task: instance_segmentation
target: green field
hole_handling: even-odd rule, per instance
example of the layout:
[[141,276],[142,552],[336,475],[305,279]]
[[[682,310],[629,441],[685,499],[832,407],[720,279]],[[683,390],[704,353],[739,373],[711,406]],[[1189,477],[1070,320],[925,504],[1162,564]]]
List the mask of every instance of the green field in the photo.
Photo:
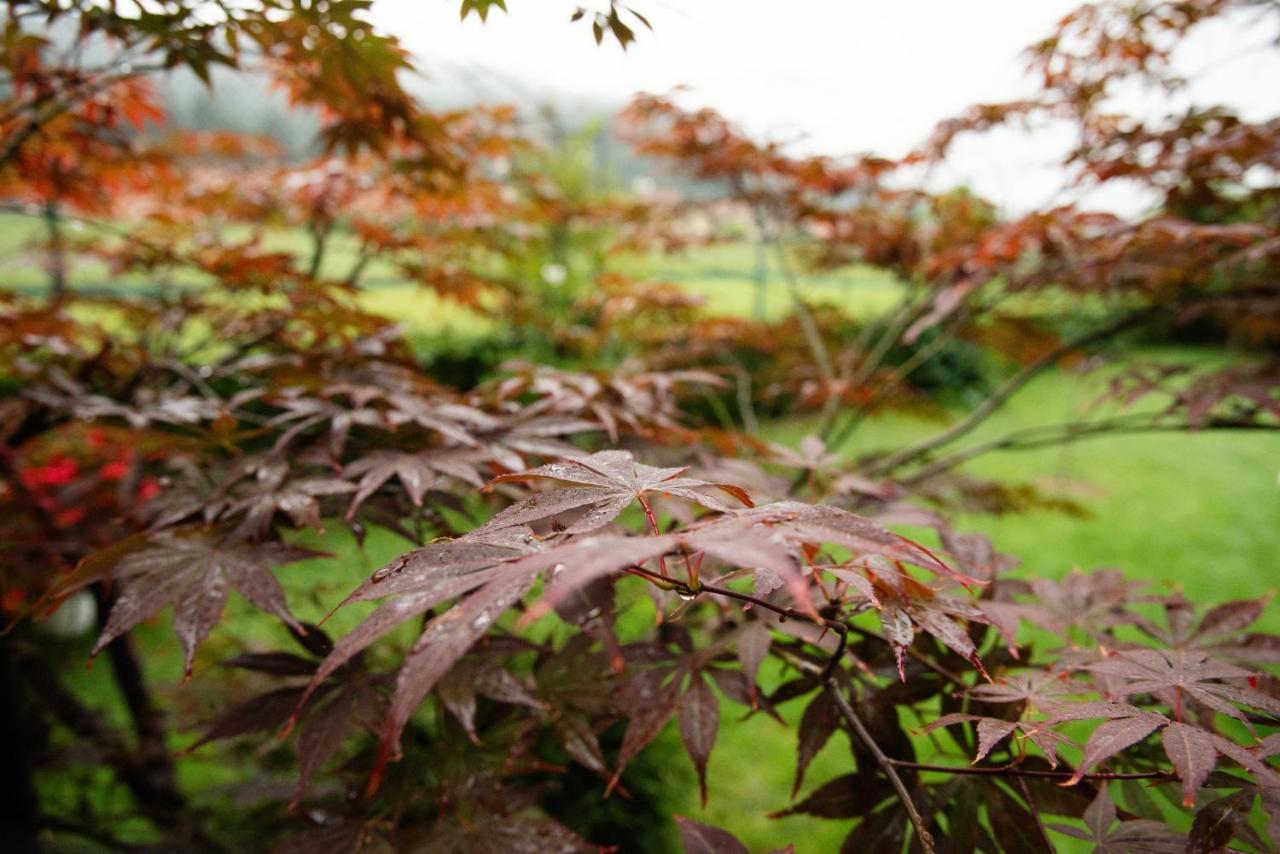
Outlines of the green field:
[[[1280,578],[1280,437],[1264,434],[1165,434],[1092,439],[1052,449],[991,455],[972,463],[970,471],[1033,484],[1080,500],[1092,512],[1086,519],[1039,510],[1019,516],[962,518],[956,526],[989,534],[999,549],[1024,558],[1023,573],[1057,577],[1077,567],[1113,566],[1163,588],[1179,587],[1194,601],[1207,602],[1266,594]],[[671,774],[676,811],[735,831],[757,851],[794,841],[801,853],[836,850],[848,823],[795,819],[769,820],[766,814],[785,807],[793,773],[795,734],[761,715],[740,723],[740,707],[724,704],[719,744],[711,759],[709,807],[698,806],[692,773],[683,759]],[[707,299],[709,311],[749,314],[754,304],[750,254],[741,247],[719,247],[677,257],[634,259],[635,270],[654,278],[679,282]],[[390,537],[375,537],[361,552],[345,534],[329,533],[322,543],[340,552],[339,557],[281,571],[299,615],[312,619],[321,615],[361,578],[405,546]],[[1030,386],[977,432],[975,438],[993,436],[1021,427],[1070,419],[1094,398],[1102,380],[1051,371]],[[484,334],[489,321],[400,284],[390,283],[368,290],[367,305],[403,322],[412,336],[464,338]],[[855,269],[804,282],[806,296],[868,315],[883,311],[895,299],[896,285],[882,274]],[[246,646],[260,648],[279,637],[277,630],[237,605],[238,620],[220,627],[200,658],[204,666]],[[852,455],[936,432],[939,424],[895,415],[869,420],[846,449]],[[7,288],[41,288],[40,271],[13,251],[31,232],[31,221],[0,218],[0,259]],[[143,636],[149,650],[164,650],[150,665],[161,680],[175,684],[181,671],[165,625],[147,627]],[[846,745],[838,735],[810,766],[808,789],[848,770]],[[197,758],[183,761],[183,773],[202,789],[234,779],[235,767]],[[202,716],[200,678],[170,693],[180,713],[192,720]],[[802,420],[769,423],[768,438],[795,443],[813,427]],[[775,281],[769,286],[767,312],[776,318],[788,309],[783,285]],[[106,685],[100,670],[78,677],[87,691]],[[78,282],[101,281],[106,269],[89,267],[76,273]],[[295,238],[282,233],[269,241],[287,249]],[[794,722],[802,708],[792,703],[782,711]],[[83,653],[78,642],[67,648],[68,661]],[[1202,358],[1193,350],[1156,355]],[[1280,615],[1273,609],[1268,626],[1280,629]],[[341,264],[340,251],[330,261]]]

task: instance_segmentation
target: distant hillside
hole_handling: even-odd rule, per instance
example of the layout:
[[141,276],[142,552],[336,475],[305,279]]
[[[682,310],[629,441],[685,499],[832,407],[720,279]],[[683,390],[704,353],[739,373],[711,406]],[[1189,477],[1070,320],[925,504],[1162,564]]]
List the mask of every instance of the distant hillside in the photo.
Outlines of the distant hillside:
[[[637,156],[613,129],[613,117],[623,104],[528,84],[499,70],[461,63],[436,61],[426,65],[424,73],[407,81],[407,87],[428,108],[441,110],[456,109],[475,104],[516,104],[532,135],[546,143],[596,124],[600,128],[593,146],[595,162],[615,187],[632,188],[640,178],[652,179],[658,187],[704,195],[707,188],[699,188],[670,172],[665,165]],[[198,130],[221,129],[264,134],[278,141],[293,158],[317,154],[316,133],[321,122],[313,111],[292,107],[283,93],[272,88],[262,75],[215,68],[211,89],[187,72],[163,78],[159,86],[175,126]]]

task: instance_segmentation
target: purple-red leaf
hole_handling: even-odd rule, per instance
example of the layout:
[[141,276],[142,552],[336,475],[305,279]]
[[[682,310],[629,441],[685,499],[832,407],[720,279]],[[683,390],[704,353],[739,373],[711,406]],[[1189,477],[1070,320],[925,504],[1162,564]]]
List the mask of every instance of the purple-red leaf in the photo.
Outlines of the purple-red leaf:
[[798,729],[797,758],[796,774],[792,790],[792,798],[800,790],[807,767],[828,741],[838,728],[840,719],[838,709],[834,701],[826,691],[819,691],[804,710]]
[[719,724],[718,700],[702,672],[691,673],[688,686],[681,697],[679,704],[679,727],[682,740],[698,774],[702,805],[706,804],[706,773],[707,763],[716,738]]
[[1149,713],[1142,713],[1133,717],[1117,718],[1105,721],[1095,729],[1086,743],[1083,757],[1071,778],[1064,785],[1074,785],[1081,781],[1090,768],[1130,746],[1142,740],[1167,722],[1163,716]]
[[173,608],[173,626],[185,654],[185,672],[190,673],[195,651],[219,619],[230,587],[235,588],[249,601],[301,631],[287,607],[283,590],[271,571],[272,567],[316,556],[316,552],[280,544],[223,543],[207,535],[178,536],[173,534],[158,534],[147,548],[129,553],[116,563],[109,574],[123,586],[92,654],[96,654],[110,642],[170,604]]
[[1162,732],[1163,746],[1182,783],[1183,803],[1186,807],[1194,806],[1199,789],[1216,765],[1217,753],[1211,734],[1197,727],[1173,721]]
[[749,854],[747,847],[732,834],[727,831],[677,815],[673,817],[678,824],[681,841],[685,854]]

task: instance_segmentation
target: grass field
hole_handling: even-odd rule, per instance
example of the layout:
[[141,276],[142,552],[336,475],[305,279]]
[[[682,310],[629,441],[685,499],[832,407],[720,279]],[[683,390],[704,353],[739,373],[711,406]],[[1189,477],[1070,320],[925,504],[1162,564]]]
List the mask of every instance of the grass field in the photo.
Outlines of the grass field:
[[[1000,549],[1025,559],[1022,573],[1057,577],[1076,567],[1114,566],[1161,587],[1179,587],[1194,601],[1214,601],[1265,594],[1280,578],[1280,440],[1275,435],[1206,433],[1145,435],[1092,439],[1052,449],[991,455],[973,462],[970,471],[1034,484],[1078,498],[1092,511],[1088,519],[1041,511],[1006,517],[967,517],[957,526],[989,534]],[[786,807],[794,766],[795,733],[762,716],[738,722],[738,707],[724,704],[719,741],[710,761],[710,802],[705,810],[698,806],[692,772],[683,761],[670,774],[674,808],[683,814],[730,828],[759,851],[794,841],[800,854],[836,850],[848,824],[800,818],[769,820],[767,813]],[[750,254],[741,247],[720,247],[680,257],[634,259],[635,270],[654,278],[676,281],[707,298],[709,310],[747,315],[755,306]],[[353,585],[406,546],[390,536],[375,537],[359,551],[344,534],[330,533],[320,542],[341,553],[338,559],[282,570],[292,603],[304,618],[319,617]],[[988,437],[1025,426],[1068,420],[1093,398],[1099,382],[1056,371],[1043,376],[986,423],[973,438]],[[489,321],[394,283],[368,290],[368,305],[404,322],[411,335],[468,337],[485,333]],[[893,301],[897,286],[883,275],[855,269],[805,282],[805,295],[869,315],[882,311]],[[201,660],[207,664],[247,646],[261,648],[281,638],[276,630],[236,604],[237,620],[219,627]],[[867,422],[846,450],[851,454],[902,443],[938,430],[938,423],[888,415]],[[33,231],[31,220],[0,217],[0,265],[8,257],[5,288],[40,288],[43,276],[12,250]],[[180,671],[166,625],[145,627],[142,638],[148,649],[161,651],[149,664],[158,679],[174,684]],[[807,789],[848,771],[847,744],[837,735],[810,767]],[[217,782],[234,782],[235,768],[197,757],[183,761],[183,774],[206,790]],[[169,693],[182,716],[200,717],[200,678]],[[797,420],[768,424],[769,438],[797,442],[813,425]],[[787,311],[785,290],[775,281],[768,290],[767,314],[776,317]],[[100,670],[76,676],[90,692],[103,684]],[[105,275],[105,269],[86,268],[76,275],[84,283]],[[272,235],[282,249],[296,245],[293,235]],[[794,703],[782,709],[793,723],[802,709]],[[1267,626],[1280,630],[1280,613],[1272,609]],[[84,652],[78,643],[67,647],[68,662]],[[330,262],[339,266],[343,254],[336,250]],[[1164,354],[1198,359],[1195,352]]]

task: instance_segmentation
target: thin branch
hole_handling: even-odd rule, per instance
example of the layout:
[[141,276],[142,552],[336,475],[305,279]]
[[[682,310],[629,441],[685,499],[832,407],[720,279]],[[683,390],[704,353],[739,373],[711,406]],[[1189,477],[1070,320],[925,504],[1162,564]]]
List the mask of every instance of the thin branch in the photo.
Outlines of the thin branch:
[[[812,314],[800,295],[798,284],[777,230],[770,228],[766,213],[761,202],[757,200],[751,205],[760,243],[768,243],[775,250],[779,271],[786,286],[808,347],[821,376],[829,389],[836,376],[831,358]],[[744,198],[749,196],[739,179],[735,183],[735,190]]]
[[[1023,778],[1070,779],[1074,776],[1074,772],[1042,769],[1024,769],[1013,766],[957,766],[914,762],[903,760],[890,759],[889,762],[896,767],[910,770],[936,772],[958,775]],[[1177,776],[1167,771],[1110,773],[1104,772],[1086,774],[1079,779],[1096,781],[1119,780],[1156,780],[1173,779]]]
[[952,340],[949,336],[951,330],[958,324],[964,313],[958,311],[947,330],[937,335],[927,344],[917,350],[882,381],[877,383],[870,399],[853,412],[845,423],[828,441],[828,448],[834,452],[844,446],[870,413],[873,406],[880,401],[900,383],[909,379],[912,373],[935,356]]
[[966,416],[947,429],[873,462],[866,471],[873,475],[886,474],[927,455],[969,433],[995,412],[1010,398],[1041,373],[1067,355],[1089,344],[1111,337],[1149,317],[1150,311],[1137,311],[1062,343],[1044,355],[1022,368]]
[[58,302],[65,298],[67,291],[67,269],[65,244],[62,229],[62,221],[58,205],[55,199],[49,198],[43,206],[43,214],[48,240],[47,260],[49,280],[49,288],[48,295],[51,302]]
[[318,276],[326,254],[331,228],[323,226],[313,220],[308,227],[312,240],[312,254],[307,269],[307,278],[314,279]]
[[370,241],[366,240],[362,243],[354,263],[344,279],[345,284],[351,287],[356,287],[367,266],[374,256],[374,251]]
[[759,435],[759,422],[752,401],[752,381],[750,373],[741,365],[734,365],[737,404],[743,425],[750,434]]
[[1017,782],[1020,790],[1029,807],[1029,810],[1034,818],[1040,835],[1046,846],[1045,850],[1050,851],[1055,849],[1048,831],[1042,820],[1039,809],[1025,778],[1018,778]]
[[890,758],[884,753],[855,710],[841,691],[834,678],[828,678],[825,683],[826,689],[836,704],[840,714],[870,752],[894,788],[916,832],[924,854],[935,854],[936,850],[934,840],[927,828],[927,824],[915,804],[908,789],[897,772],[897,767],[905,767]]
[[986,453],[1003,450],[1032,450],[1050,447],[1081,439],[1154,432],[1190,432],[1204,430],[1280,430],[1280,425],[1230,418],[1208,419],[1196,426],[1186,422],[1153,423],[1165,413],[1136,413],[1090,423],[1082,422],[1045,425],[1014,431],[1003,436],[956,451],[914,472],[900,483],[908,486],[920,483]]

